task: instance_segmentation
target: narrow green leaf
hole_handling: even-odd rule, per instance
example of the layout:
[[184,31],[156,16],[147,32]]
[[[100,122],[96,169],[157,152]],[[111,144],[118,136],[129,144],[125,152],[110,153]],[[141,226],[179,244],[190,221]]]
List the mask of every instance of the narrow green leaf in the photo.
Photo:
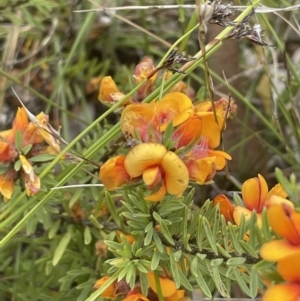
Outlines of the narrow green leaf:
[[151,230],[153,230],[153,222],[149,222],[145,229],[145,232],[147,232]]
[[224,259],[222,258],[217,258],[219,259],[214,259],[210,261],[211,266],[213,267],[217,267],[221,265],[223,263]]
[[246,260],[246,258],[240,257],[236,257],[234,258],[229,258],[226,262],[227,266],[239,266],[244,264]]
[[260,270],[264,271],[262,270],[267,270],[275,266],[275,263],[274,262],[270,262],[263,260],[260,261],[254,265],[253,266],[252,268],[258,270],[258,271]]
[[162,234],[171,245],[174,245],[175,244],[173,238],[172,238],[168,228],[163,220],[162,219],[160,224],[161,230],[161,232]]
[[14,167],[15,171],[19,171],[22,165],[20,160],[17,160],[14,165]]
[[109,208],[110,215],[118,226],[120,226],[120,218],[117,212],[116,211],[116,207],[114,202],[109,193],[106,190],[105,194],[105,198],[107,202],[108,210]]
[[140,273],[139,275],[140,285],[142,292],[143,295],[146,296],[148,295],[148,291],[149,283],[147,276],[147,274],[145,273]]
[[226,285],[222,282],[218,268],[219,267],[212,267],[211,270],[214,282],[218,290],[223,297],[230,298],[230,295],[228,290],[227,289]]
[[[240,240],[239,242],[241,247],[245,250],[248,255],[250,255],[255,258],[258,258],[258,256],[254,249],[250,246],[251,245],[243,240]],[[254,236],[254,233],[253,234]]]
[[[159,251],[160,252],[162,253],[163,251],[163,246],[161,241],[157,233],[155,232],[157,231],[153,231],[153,236],[156,247]],[[154,268],[153,270],[155,270]]]
[[202,246],[204,234],[203,227],[203,216],[201,215],[199,215],[198,220],[198,226],[196,232],[196,240],[197,246],[200,251],[202,250]]
[[56,266],[62,257],[68,245],[71,240],[73,232],[73,227],[74,226],[70,225],[67,227],[67,231],[60,241],[54,253],[54,256],[52,262],[53,266]]
[[203,218],[203,224],[207,239],[212,249],[217,256],[218,253],[216,245],[216,237],[213,237],[209,222],[208,221],[206,218]]
[[26,145],[24,148],[23,146],[22,153],[23,154],[26,156],[31,149],[32,148],[32,144],[30,144]]
[[193,291],[193,288],[189,281],[180,269],[178,269],[179,277],[181,285],[184,286],[187,290],[192,291]]
[[251,268],[250,277],[250,297],[253,299],[257,296],[258,292],[258,282],[259,276],[257,270]]
[[242,253],[242,249],[237,238],[238,234],[237,236],[236,229],[237,229],[235,225],[233,225],[230,223],[228,223],[228,228],[231,240],[234,247],[236,251],[240,254]]
[[92,240],[91,231],[89,226],[86,226],[84,230],[84,241],[85,245],[91,244],[90,243]]
[[19,154],[20,153],[22,152],[22,140],[23,140],[21,131],[19,130],[17,130],[15,134],[15,147]]
[[235,278],[237,282],[239,285],[239,286],[244,292],[247,296],[250,296],[251,294],[250,289],[248,287],[241,274],[238,270],[239,269],[235,269],[234,272]]
[[160,215],[156,212],[154,210],[153,214],[153,218],[159,223],[160,223],[162,219],[161,219]]
[[228,258],[232,257],[231,256],[219,243],[216,243],[216,246],[219,253],[224,256]]
[[160,262],[161,255],[158,249],[157,248],[154,252],[154,254],[151,261],[151,269],[152,271],[156,270]]
[[178,264],[176,260],[175,261],[175,257],[174,254],[171,254],[169,258],[170,258],[170,264],[173,280],[175,281],[176,287],[180,287],[180,278]]
[[145,265],[142,265],[139,261],[136,265],[137,269],[142,273],[148,273],[148,270],[143,266]]
[[41,154],[30,158],[30,161],[33,162],[47,162],[52,160],[56,158],[56,155],[48,154]]
[[147,246],[152,242],[153,232],[153,228],[151,228],[147,233],[144,240],[144,245]]

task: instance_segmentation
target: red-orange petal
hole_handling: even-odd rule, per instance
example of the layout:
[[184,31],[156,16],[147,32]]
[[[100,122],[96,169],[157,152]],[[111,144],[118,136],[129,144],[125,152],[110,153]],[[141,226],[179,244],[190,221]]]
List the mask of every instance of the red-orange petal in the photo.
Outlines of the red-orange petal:
[[288,241],[280,240],[274,240],[266,243],[261,247],[260,253],[262,258],[268,261],[277,261],[281,260],[286,257],[290,256],[297,253],[300,259],[300,245],[292,245],[287,242]]
[[271,287],[266,291],[263,297],[262,301],[299,301],[300,297],[300,284],[293,283],[288,283],[284,284],[278,284]]
[[254,210],[258,213],[262,213],[261,212],[265,204],[266,197],[268,193],[268,186],[264,178],[259,174],[258,177],[249,179],[243,183],[242,188],[242,197],[245,204],[246,208],[250,210]]
[[124,166],[125,156],[121,155],[111,158],[102,165],[100,169],[99,176],[101,181],[105,186],[107,190],[113,190],[121,186],[129,181],[131,177],[130,176],[127,172]]
[[[160,284],[162,292],[163,297],[169,297],[175,294],[177,290],[176,285],[173,281],[167,278],[163,277],[159,277]],[[157,287],[155,281],[154,273],[151,272],[147,274],[147,275],[150,287],[156,294],[157,292]]]
[[197,116],[193,116],[183,123],[179,125],[173,135],[173,140],[177,140],[177,149],[181,147],[184,147],[189,145],[195,142],[199,139],[200,139],[202,130],[202,122],[201,118]]
[[[101,297],[105,298],[106,299],[110,299],[115,300],[116,298],[115,289],[116,291],[116,282],[113,282],[108,288],[101,293]],[[110,278],[109,276],[105,276],[103,277],[97,281],[93,287],[94,289],[98,289],[99,288],[109,280]]]
[[19,107],[15,118],[13,124],[13,128],[14,130],[18,130],[22,132],[25,130],[28,125],[28,117],[25,108],[21,107],[21,108]]
[[226,221],[229,221],[233,223],[234,220],[233,219],[234,206],[224,194],[218,194],[214,199],[212,203],[213,206],[219,205],[220,211],[220,212],[224,217]]

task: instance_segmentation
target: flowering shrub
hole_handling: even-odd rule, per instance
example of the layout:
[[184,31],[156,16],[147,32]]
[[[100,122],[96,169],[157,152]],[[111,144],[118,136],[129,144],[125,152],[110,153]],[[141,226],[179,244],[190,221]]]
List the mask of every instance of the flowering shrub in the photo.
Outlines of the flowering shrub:
[[[87,123],[86,128],[68,145],[49,123],[49,117],[42,112],[35,117],[24,106],[18,109],[11,128],[0,133],[0,191],[3,201],[0,208],[0,259],[1,289],[5,288],[4,300],[30,300],[36,296],[31,292],[26,292],[10,279],[15,279],[35,288],[38,300],[63,300],[92,301],[98,299],[133,301],[171,301],[192,300],[195,289],[199,289],[204,297],[213,298],[216,292],[229,299],[233,283],[238,285],[249,298],[262,297],[264,301],[275,300],[287,300],[296,301],[300,299],[300,235],[299,186],[293,173],[288,180],[278,168],[275,173],[279,183],[270,189],[265,178],[260,174],[240,184],[226,165],[237,158],[223,145],[225,132],[238,107],[232,99],[231,92],[215,101],[213,87],[201,39],[207,28],[207,23],[223,26],[225,30],[207,45],[207,58],[219,47],[224,39],[245,39],[259,46],[271,46],[262,39],[259,23],[250,28],[249,21],[259,0],[255,0],[234,22],[229,17],[238,11],[232,10],[232,4],[223,5],[220,1],[208,2],[205,11],[198,4],[197,12],[201,26],[199,31],[201,52],[189,59],[172,46],[158,67],[149,56],[135,66],[132,77],[128,80],[125,74],[116,72],[114,76],[98,76],[88,88],[93,91],[94,83],[100,83],[98,100],[108,108],[97,120]],[[218,195],[200,204],[194,201],[199,186],[217,185],[219,179],[235,184],[234,192],[218,190]],[[204,63],[207,91],[195,92],[184,77]],[[286,160],[292,167],[298,160],[298,150],[295,146],[298,130],[297,125],[293,129],[296,138],[291,147],[273,130],[274,137],[287,149]],[[111,125],[106,118],[113,111],[118,121]],[[289,106],[281,105],[283,116],[288,116]],[[174,65],[184,63],[179,70]],[[295,97],[291,88],[289,97]]]

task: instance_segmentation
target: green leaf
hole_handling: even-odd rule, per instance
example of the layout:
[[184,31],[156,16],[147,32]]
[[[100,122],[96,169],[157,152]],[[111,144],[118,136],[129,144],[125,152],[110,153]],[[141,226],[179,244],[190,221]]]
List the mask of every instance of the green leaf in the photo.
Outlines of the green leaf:
[[71,240],[73,232],[73,227],[74,226],[70,225],[67,227],[67,231],[60,241],[54,253],[54,256],[52,262],[53,266],[56,266],[59,262],[65,252],[68,245]]
[[140,284],[142,292],[143,295],[146,296],[148,295],[148,292],[149,282],[146,274],[142,273],[140,273],[139,276]]
[[161,220],[160,226],[161,228],[161,232],[162,234],[171,245],[175,245],[173,238],[172,238],[168,228],[165,223],[165,221]]
[[275,266],[275,263],[274,262],[270,262],[263,260],[262,260],[251,267],[254,269],[264,271],[262,270],[267,270]]
[[26,145],[24,148],[23,146],[22,153],[23,154],[26,156],[31,149],[32,148],[32,144],[30,144]]
[[17,160],[14,165],[14,167],[15,171],[19,171],[22,165],[20,160]]
[[250,290],[247,285],[243,278],[243,276],[236,268],[234,271],[235,278],[240,287],[244,292],[247,296],[250,296],[251,294]]
[[[254,249],[250,246],[251,245],[243,240],[240,240],[239,242],[241,246],[245,251],[248,255],[250,255],[255,258],[258,258],[258,256]],[[253,234],[254,236],[254,233]]]
[[152,230],[153,232],[153,222],[149,222],[145,229],[145,232],[151,231]]
[[17,130],[15,136],[15,147],[18,152],[18,153],[22,153],[22,132],[19,130]]
[[[153,236],[156,247],[159,251],[160,252],[162,253],[163,251],[163,246],[161,241],[157,233],[156,232],[155,230],[153,233]],[[153,270],[155,270],[154,268]]]
[[56,157],[56,155],[50,154],[41,154],[30,158],[30,161],[33,162],[46,162],[54,160]]
[[158,247],[154,252],[154,254],[151,261],[151,269],[152,271],[156,270],[160,262],[161,255],[158,249]]
[[117,212],[116,211],[116,207],[114,202],[110,195],[106,190],[105,192],[105,198],[107,202],[107,204],[110,214],[117,225],[120,226],[120,218]]
[[236,232],[237,230],[236,226],[231,224],[232,223],[228,223],[228,228],[231,240],[234,247],[236,251],[240,254],[242,253],[242,249],[239,243],[239,241],[237,237],[238,236]]
[[84,230],[84,241],[85,245],[91,244],[90,243],[92,240],[91,231],[89,226],[86,226]]
[[175,281],[176,287],[180,287],[180,278],[178,264],[176,260],[175,261],[175,257],[174,254],[171,254],[169,258],[170,258],[170,264],[173,280]]
[[221,265],[223,263],[224,259],[222,258],[217,258],[219,259],[214,259],[210,261],[211,266],[213,267],[217,267]]
[[193,288],[189,281],[180,269],[178,269],[179,277],[181,285],[184,286],[187,290],[192,291],[193,291]]
[[215,241],[216,241],[216,237],[213,237],[212,232],[210,228],[210,225],[207,219],[205,218],[203,218],[203,224],[207,239],[212,249],[217,256],[218,253]]
[[199,215],[198,220],[198,226],[196,232],[196,240],[197,246],[200,251],[202,250],[202,245],[204,236],[203,225],[203,216],[201,215]]
[[160,215],[156,212],[154,210],[153,214],[153,218],[159,223],[160,223],[162,219],[161,219]]
[[224,256],[228,258],[232,257],[231,256],[219,243],[216,243],[216,246],[219,253]]
[[202,275],[202,271],[198,268],[198,258],[196,257],[194,257],[191,264],[191,272],[193,276],[194,276],[199,287],[208,298],[212,298],[212,295],[210,290],[207,284]]
[[143,266],[145,265],[143,265],[139,262],[137,262],[136,266],[138,270],[142,273],[148,273],[148,270]]
[[153,232],[153,228],[151,228],[147,233],[144,240],[144,245],[147,246],[152,242]]
[[227,289],[226,285],[222,282],[218,268],[219,267],[212,267],[211,270],[214,282],[218,290],[223,297],[230,298],[230,295],[228,290]]
[[257,270],[251,268],[250,277],[250,297],[253,299],[257,296],[258,292],[258,282],[259,276]]
[[242,257],[236,257],[234,258],[229,258],[226,262],[227,266],[239,266],[244,264],[246,260],[246,258]]

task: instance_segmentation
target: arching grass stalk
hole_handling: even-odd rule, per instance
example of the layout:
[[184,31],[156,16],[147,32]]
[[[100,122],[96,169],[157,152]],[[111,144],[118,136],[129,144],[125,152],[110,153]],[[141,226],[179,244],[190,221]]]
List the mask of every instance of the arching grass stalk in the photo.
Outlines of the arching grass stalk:
[[[38,209],[45,204],[55,191],[56,190],[51,190],[41,199],[42,193],[40,193],[34,198],[30,200],[14,212],[0,224],[0,229],[13,222],[24,213],[24,211],[34,204],[38,197],[40,200],[14,227],[0,242],[0,248],[4,246],[16,233],[24,227],[28,219],[35,214]],[[41,180],[49,171],[51,171],[54,167],[66,153],[101,121],[116,109],[128,98],[136,92],[146,81],[145,79],[123,98],[92,123],[71,142],[43,171],[40,175]],[[114,126],[83,154],[85,157],[90,158],[110,141],[120,133],[119,123]],[[206,46],[206,53],[207,57],[213,54],[222,45],[222,41],[232,28],[225,28],[215,39]],[[62,176],[56,186],[61,186],[77,172],[85,162],[81,162],[73,168],[70,167],[63,172]],[[199,60],[187,63],[182,69],[188,74],[198,67],[202,62],[202,54],[200,50],[194,57],[199,58]],[[174,74],[165,84],[164,92],[168,90],[172,87],[184,77],[182,74]],[[256,0],[243,12],[235,19],[235,22],[240,22],[261,0]],[[157,97],[160,92],[160,87],[158,87],[146,98],[144,102],[149,102]],[[182,36],[169,50],[161,61],[160,66],[169,54],[185,36]],[[24,191],[14,202],[17,204],[26,196]],[[3,219],[10,210],[8,206],[6,211],[6,215],[2,215]],[[196,29],[199,26],[195,26],[192,30]],[[190,34],[190,31],[186,33],[186,35]]]

